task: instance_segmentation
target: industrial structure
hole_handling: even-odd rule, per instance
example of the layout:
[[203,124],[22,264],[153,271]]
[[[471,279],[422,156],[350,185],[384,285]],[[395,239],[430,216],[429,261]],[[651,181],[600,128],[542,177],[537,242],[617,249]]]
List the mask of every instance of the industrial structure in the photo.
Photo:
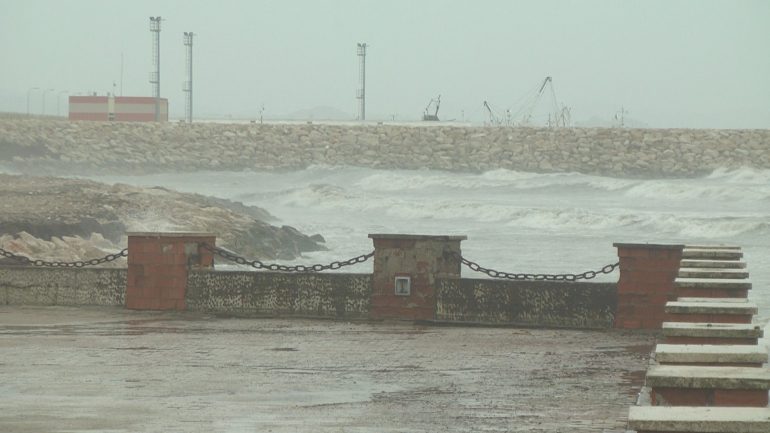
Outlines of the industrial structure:
[[422,121],[439,121],[438,114],[439,109],[440,105],[440,101],[441,95],[437,95],[439,96],[435,99],[431,99],[424,111]]
[[567,127],[571,126],[571,109],[566,106],[559,106],[553,85],[553,80],[551,76],[547,76],[540,85],[523,98],[523,102],[518,109],[514,112],[507,108],[504,115],[498,114],[490,105],[487,101],[483,101],[483,107],[487,112],[489,119],[488,124],[495,126],[534,126],[533,115],[535,109],[543,98],[546,88],[549,88],[550,105],[547,109],[547,119],[544,120],[547,127]]
[[69,96],[69,120],[117,121],[140,121],[147,122],[168,120],[168,99],[158,99],[151,97],[126,97],[110,95],[106,96]]
[[187,123],[192,123],[193,101],[193,43],[194,32],[184,32],[184,44],[186,48],[186,67],[187,79],[183,85],[183,90],[185,93],[185,115]]
[[153,70],[150,74],[149,82],[153,85],[153,96],[155,99],[155,121],[161,121],[160,84],[160,39],[159,39],[161,28],[161,16],[156,17],[150,17],[150,30],[153,36],[152,55]]
[[359,58],[359,88],[356,96],[359,101],[359,111],[358,120],[365,120],[365,75],[365,61],[367,45],[366,43],[357,43],[357,54]]

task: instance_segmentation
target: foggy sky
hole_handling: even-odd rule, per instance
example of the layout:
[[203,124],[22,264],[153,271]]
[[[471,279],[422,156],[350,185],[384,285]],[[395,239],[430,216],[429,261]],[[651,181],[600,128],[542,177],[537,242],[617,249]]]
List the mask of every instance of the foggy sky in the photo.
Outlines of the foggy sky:
[[356,117],[357,41],[370,44],[367,57],[367,119],[418,120],[430,98],[442,94],[441,119],[485,120],[482,101],[487,100],[495,107],[518,109],[521,98],[540,84],[545,76],[552,75],[557,99],[571,108],[577,122],[595,118],[608,120],[624,106],[628,117],[655,127],[734,128],[770,128],[770,1],[505,1],[461,0],[215,1],[0,0],[0,111],[25,112],[29,92],[31,113],[41,113],[43,92],[29,88],[56,89],[46,92],[46,114],[56,114],[57,97],[89,92],[121,92],[121,56],[123,60],[122,95],[151,96],[151,39],[148,16],[162,16],[161,47],[161,94],[170,100],[172,118],[184,115],[184,50],[182,32],[196,32],[194,47],[195,118],[256,118],[263,103],[266,118],[320,106],[330,106]]

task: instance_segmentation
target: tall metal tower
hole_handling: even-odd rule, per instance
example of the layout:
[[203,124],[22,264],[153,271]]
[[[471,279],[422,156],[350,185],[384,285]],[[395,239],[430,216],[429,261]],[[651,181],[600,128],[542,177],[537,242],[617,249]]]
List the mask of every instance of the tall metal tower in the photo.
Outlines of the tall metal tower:
[[152,60],[154,69],[150,74],[150,83],[153,84],[153,95],[155,99],[155,120],[156,122],[160,121],[160,41],[159,37],[161,29],[161,16],[150,17],[150,31],[152,32],[153,38]]
[[366,77],[365,68],[365,62],[367,43],[357,43],[357,54],[359,57],[359,88],[356,96],[359,101],[359,113],[358,120],[365,120],[365,81]]
[[186,65],[187,79],[183,86],[183,90],[186,94],[185,105],[185,114],[188,123],[192,123],[193,101],[193,40],[194,32],[184,32],[184,44],[186,47]]

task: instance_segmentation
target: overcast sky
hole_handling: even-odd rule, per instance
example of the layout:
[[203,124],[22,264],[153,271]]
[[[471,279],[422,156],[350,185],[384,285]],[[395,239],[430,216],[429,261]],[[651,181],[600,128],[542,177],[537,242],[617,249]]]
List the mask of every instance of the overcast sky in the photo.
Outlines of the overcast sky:
[[45,92],[46,112],[55,115],[58,95],[64,102],[66,93],[97,92],[102,95],[114,90],[127,96],[151,95],[151,36],[148,16],[161,16],[161,94],[170,100],[172,117],[184,115],[184,50],[182,32],[196,32],[194,44],[194,89],[196,117],[257,118],[261,104],[269,117],[321,106],[335,108],[356,117],[357,61],[356,42],[369,43],[367,59],[367,119],[418,120],[429,100],[441,94],[441,119],[484,121],[483,100],[499,110],[520,110],[523,96],[534,91],[546,76],[552,76],[558,103],[571,107],[573,120],[610,119],[624,106],[629,117],[655,127],[770,128],[770,1],[621,1],[347,0],[213,1],[0,0],[0,111],[25,112],[28,94],[32,113],[41,113],[44,92],[30,88],[55,89]]

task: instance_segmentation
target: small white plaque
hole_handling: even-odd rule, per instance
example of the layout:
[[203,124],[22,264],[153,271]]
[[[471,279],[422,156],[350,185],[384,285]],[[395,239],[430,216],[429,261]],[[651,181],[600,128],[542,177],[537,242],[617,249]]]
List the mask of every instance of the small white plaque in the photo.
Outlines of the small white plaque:
[[395,295],[400,296],[410,296],[411,292],[411,280],[409,276],[395,276]]

